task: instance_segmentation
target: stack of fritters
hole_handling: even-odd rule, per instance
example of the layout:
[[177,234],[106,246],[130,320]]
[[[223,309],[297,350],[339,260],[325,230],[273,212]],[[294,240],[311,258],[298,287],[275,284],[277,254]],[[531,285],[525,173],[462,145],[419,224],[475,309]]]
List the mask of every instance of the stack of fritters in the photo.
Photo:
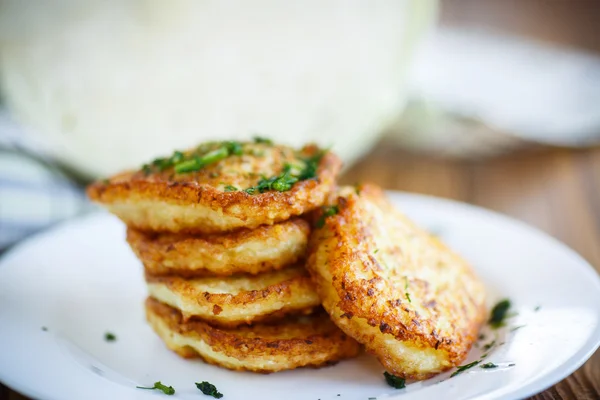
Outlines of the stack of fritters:
[[127,240],[143,264],[150,297],[145,301],[148,321],[167,346],[184,357],[200,357],[207,361],[227,368],[269,372],[311,365],[319,366],[357,355],[360,345],[339,330],[320,307],[320,300],[304,267],[305,255],[311,227],[301,216],[323,205],[334,187],[341,163],[335,155],[312,146],[297,150],[258,139],[252,143],[228,142],[207,143],[187,152],[175,152],[171,157],[158,159],[136,171],[126,172],[90,186],[88,192],[90,198],[103,204],[127,224]]
[[184,357],[202,357],[205,361],[233,369],[269,372],[309,365],[319,366],[357,355],[360,341],[393,374],[404,378],[423,379],[457,366],[465,359],[485,318],[485,290],[467,263],[429,233],[419,228],[390,204],[382,190],[372,185],[336,188],[336,179],[341,163],[335,155],[311,145],[298,150],[257,139],[254,143],[218,142],[205,144],[193,150],[158,159],[136,171],[123,173],[89,187],[88,196],[104,205],[128,225],[127,240],[144,265],[150,296],[146,303],[147,319],[166,345]]

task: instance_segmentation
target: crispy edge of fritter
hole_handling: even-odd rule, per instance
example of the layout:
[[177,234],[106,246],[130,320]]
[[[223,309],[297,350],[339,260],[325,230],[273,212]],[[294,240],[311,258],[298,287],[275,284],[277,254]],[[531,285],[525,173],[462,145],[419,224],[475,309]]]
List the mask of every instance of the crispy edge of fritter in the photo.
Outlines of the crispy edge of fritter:
[[[229,192],[222,191],[210,185],[192,181],[188,182],[145,179],[132,179],[136,172],[122,173],[117,180],[99,181],[87,186],[87,195],[91,200],[102,204],[124,221],[128,225],[140,230],[206,234],[222,232],[243,228],[253,229],[263,224],[268,225],[311,211],[324,203],[327,195],[333,190],[342,164],[340,159],[332,152],[326,151],[319,162],[315,178],[299,181],[288,191],[281,192],[273,190],[251,195],[242,190]],[[318,146],[307,146],[302,150],[309,154],[319,151]],[[161,213],[154,212],[162,206]]]
[[[316,308],[320,306],[320,301],[308,272],[300,265],[283,270],[254,276],[249,275],[235,277],[260,284],[265,282],[266,286],[253,290],[242,290],[234,294],[230,293],[218,293],[199,290],[195,285],[195,281],[203,281],[202,278],[190,280],[175,276],[159,277],[146,274],[146,280],[149,286],[150,295],[181,312],[184,321],[197,318],[218,326],[231,327],[258,322],[271,321],[289,314],[301,314],[308,315]],[[222,282],[227,283],[228,278],[221,278]],[[235,282],[231,284],[231,289],[235,289]],[[277,281],[266,283],[273,279]]]
[[[379,187],[367,184],[362,185],[351,191],[344,187],[344,197],[337,198],[338,214],[326,218],[324,228],[313,230],[309,244],[307,265],[324,306],[334,322],[346,333],[364,345],[369,352],[376,355],[384,367],[394,375],[417,380],[426,379],[459,364],[467,355],[486,316],[485,299],[476,305],[478,313],[461,332],[455,332],[452,338],[443,337],[430,327],[435,323],[422,317],[416,312],[398,304],[379,305],[379,300],[387,296],[379,296],[383,279],[364,266],[364,261],[372,258],[371,254],[361,254],[351,243],[368,241],[368,230],[356,223],[362,219],[358,205],[359,197],[365,196],[383,206],[392,219],[396,212]],[[431,244],[440,251],[448,252],[462,265],[467,267],[471,279],[478,280],[464,260],[450,250],[438,240],[430,236]],[[414,361],[414,357],[426,357],[438,366],[429,371],[422,371],[417,368],[405,368]],[[366,277],[369,283],[364,285],[359,284]],[[393,353],[402,347],[400,355]]]
[[183,277],[228,276],[239,273],[258,274],[281,269],[298,261],[305,256],[310,230],[309,223],[299,217],[272,225],[263,225],[253,230],[245,229],[233,232],[200,236],[164,233],[149,233],[127,228],[127,241],[135,254],[144,265],[147,272],[154,276],[175,275]]
[[[360,345],[337,328],[323,312],[309,317],[309,323],[305,324],[300,323],[293,318],[286,318],[273,325],[262,324],[234,329],[216,328],[203,321],[195,321],[183,322],[181,315],[178,311],[149,297],[146,301],[146,315],[148,322],[169,348],[185,358],[200,358],[208,363],[234,370],[241,370],[268,373],[304,367],[319,367],[333,364],[343,359],[357,356],[360,351]],[[175,341],[185,341],[187,344],[179,344]]]

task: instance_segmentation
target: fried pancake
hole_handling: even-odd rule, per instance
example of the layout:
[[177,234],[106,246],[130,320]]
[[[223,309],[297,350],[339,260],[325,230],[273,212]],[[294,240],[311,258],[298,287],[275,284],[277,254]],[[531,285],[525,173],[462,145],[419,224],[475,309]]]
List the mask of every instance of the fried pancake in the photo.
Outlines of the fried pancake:
[[176,152],[170,157],[158,159],[138,171],[131,171],[118,174],[107,180],[96,182],[88,187],[87,193],[91,200],[100,203],[130,226],[139,230],[165,232],[206,234],[230,231],[240,228],[254,229],[261,225],[270,225],[310,211],[323,204],[327,195],[332,191],[341,163],[338,157],[313,145],[307,146],[300,150],[268,143],[213,142],[205,144],[184,153]]
[[310,228],[307,222],[299,218],[271,225],[263,225],[253,230],[245,229],[233,232],[199,236],[183,234],[159,233],[159,234],[143,232],[131,228],[127,229],[127,240],[134,252],[144,265],[147,272],[153,275],[176,275],[184,277],[215,276],[228,276],[241,273],[257,274],[280,269],[295,263],[305,255]]
[[184,322],[178,311],[148,297],[146,304],[146,313],[148,322],[169,348],[185,358],[201,358],[208,363],[234,370],[244,370],[267,373],[309,366],[317,367],[331,364],[343,359],[356,356],[360,350],[360,345],[339,330],[329,319],[326,313],[285,319],[276,324],[260,324],[230,329],[216,328],[203,321],[192,321]]
[[270,272],[258,275],[240,275],[228,277],[209,277],[186,280],[180,277],[160,277],[146,276],[150,296],[180,311],[184,320],[197,317],[218,326],[234,326],[269,319],[277,318],[290,313],[309,313],[321,304],[308,272],[300,265],[279,271]]
[[467,355],[485,318],[485,298],[484,287],[466,262],[437,239],[417,226],[392,206],[381,189],[372,185],[365,185],[352,190],[345,189],[343,196],[338,198],[334,207],[325,208],[310,239],[308,266],[326,310],[336,324],[347,334],[366,346],[367,350],[375,355],[388,371],[397,376],[415,379],[425,379],[459,364]]

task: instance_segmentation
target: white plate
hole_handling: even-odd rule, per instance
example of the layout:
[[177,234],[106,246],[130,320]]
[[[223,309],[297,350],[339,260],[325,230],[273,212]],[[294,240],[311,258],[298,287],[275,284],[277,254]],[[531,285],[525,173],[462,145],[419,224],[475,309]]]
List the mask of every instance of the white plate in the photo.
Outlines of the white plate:
[[[177,394],[171,398],[207,399],[195,387],[194,382],[210,381],[226,396],[222,399],[340,400],[377,398],[428,399],[518,399],[539,392],[569,375],[594,353],[600,341],[600,280],[597,274],[583,259],[560,243],[529,227],[488,211],[450,201],[414,195],[390,193],[395,203],[423,226],[438,232],[448,244],[468,259],[489,287],[490,303],[505,297],[511,299],[518,314],[511,319],[508,327],[497,332],[489,332],[479,348],[497,334],[497,345],[490,350],[487,360],[503,366],[487,371],[476,366],[453,378],[447,373],[427,381],[409,384],[406,389],[393,389],[384,383],[381,366],[368,355],[320,370],[304,369],[267,375],[233,372],[194,361],[186,361],[167,350],[145,322],[142,308],[145,292],[140,265],[124,242],[124,226],[114,217],[101,213],[76,220],[27,241],[6,255],[0,263],[0,381],[25,394],[39,399],[157,399],[162,393],[137,389],[135,385],[151,385],[158,380],[175,387]],[[104,340],[105,332],[115,332],[118,341],[108,343]],[[468,361],[479,359],[483,351],[474,347]],[[511,327],[526,325],[512,332]]]

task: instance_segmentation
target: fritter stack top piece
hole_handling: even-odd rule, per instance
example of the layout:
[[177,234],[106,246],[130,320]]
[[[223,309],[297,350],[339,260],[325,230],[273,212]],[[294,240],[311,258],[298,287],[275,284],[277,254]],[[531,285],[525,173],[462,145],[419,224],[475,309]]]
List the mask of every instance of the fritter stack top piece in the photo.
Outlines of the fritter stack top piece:
[[309,145],[299,150],[261,140],[252,143],[228,142],[211,142],[185,152],[176,152],[169,157],[158,159],[136,171],[125,172],[88,186],[87,194],[91,199],[102,204],[124,221],[130,227],[144,231],[204,234],[229,231],[241,228],[253,229],[261,225],[270,225],[310,211],[321,205],[334,187],[341,165],[339,158],[329,151],[323,150],[314,145]]

